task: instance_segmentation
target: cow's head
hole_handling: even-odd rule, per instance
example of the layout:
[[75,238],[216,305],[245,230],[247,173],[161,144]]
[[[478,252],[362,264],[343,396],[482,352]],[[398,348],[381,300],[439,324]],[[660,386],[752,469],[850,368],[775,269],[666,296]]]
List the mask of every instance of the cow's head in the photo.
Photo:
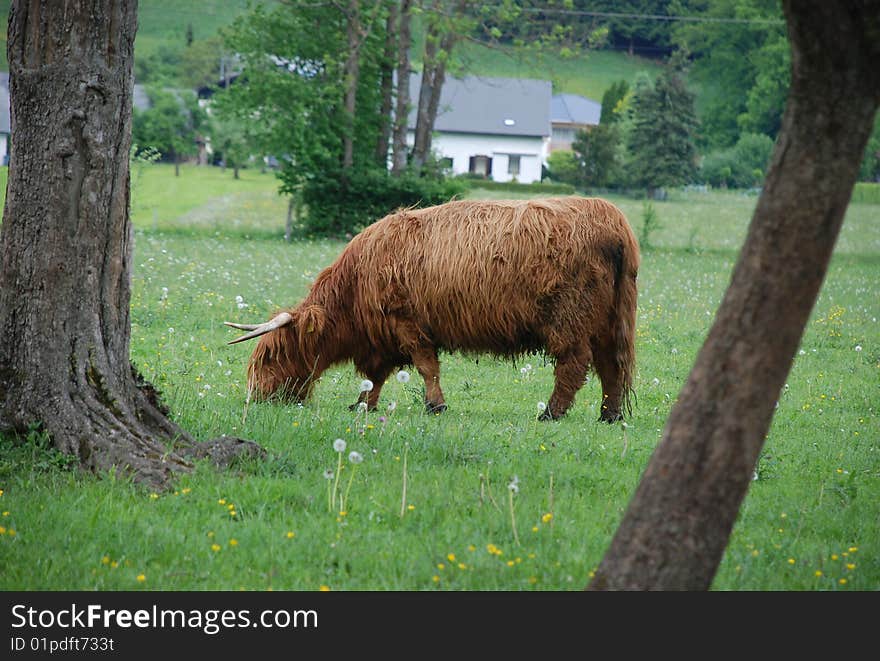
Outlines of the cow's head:
[[240,324],[224,322],[229,326],[250,332],[228,343],[232,344],[260,337],[249,361],[247,377],[248,394],[256,399],[266,399],[276,396],[285,400],[302,401],[308,398],[315,381],[322,370],[319,347],[326,320],[323,307],[310,305],[279,313],[269,321],[262,324]]

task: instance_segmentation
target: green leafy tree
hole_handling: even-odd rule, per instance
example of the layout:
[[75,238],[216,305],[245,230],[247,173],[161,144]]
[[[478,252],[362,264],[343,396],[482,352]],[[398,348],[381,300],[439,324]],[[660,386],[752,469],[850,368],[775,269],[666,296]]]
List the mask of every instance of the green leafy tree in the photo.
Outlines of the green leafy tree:
[[613,83],[609,87],[604,93],[601,101],[602,107],[600,118],[600,125],[605,124],[609,124],[618,122],[622,114],[622,108],[630,91],[630,84],[625,80],[620,80]]
[[247,163],[253,152],[253,142],[249,129],[249,123],[237,118],[214,118],[211,122],[211,142],[216,154],[222,158],[225,167],[232,168],[234,178],[239,180],[239,171]]
[[629,178],[633,185],[644,187],[651,198],[656,190],[665,187],[681,185],[692,180],[696,170],[696,154],[695,137],[698,124],[694,107],[695,95],[687,89],[685,81],[686,54],[679,51],[670,60],[666,67],[653,84],[647,76],[640,77],[636,84],[629,109],[631,119],[626,142],[629,160],[628,165]]
[[775,139],[778,132],[787,89],[790,63],[787,36],[777,0],[674,0],[670,4],[670,12],[677,15],[692,15],[720,20],[711,23],[685,21],[677,22],[673,31],[674,43],[689,50],[694,56],[692,75],[702,88],[699,116],[701,124],[701,146],[710,149],[733,147],[742,131],[762,132]]
[[568,183],[576,186],[580,185],[580,176],[578,159],[574,151],[566,150],[558,150],[551,153],[547,160],[547,167],[549,178],[555,183]]
[[140,147],[153,147],[175,163],[175,174],[179,176],[179,164],[183,158],[196,154],[198,149],[197,141],[205,121],[205,113],[199,106],[195,93],[187,90],[169,90],[158,88],[148,88],[147,93],[152,105],[148,110],[135,112],[132,131],[134,140]]

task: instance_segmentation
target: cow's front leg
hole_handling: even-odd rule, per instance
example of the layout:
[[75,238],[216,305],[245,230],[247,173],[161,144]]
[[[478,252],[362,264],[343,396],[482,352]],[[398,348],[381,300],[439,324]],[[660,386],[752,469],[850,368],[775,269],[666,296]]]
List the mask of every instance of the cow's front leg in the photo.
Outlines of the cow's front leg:
[[368,410],[372,411],[377,408],[378,400],[383,386],[392,371],[391,367],[384,365],[367,368],[356,367],[359,372],[366,375],[373,385],[371,389],[361,391],[356,402],[349,406],[349,410],[355,410],[362,403],[366,403]]
[[570,348],[556,357],[555,378],[555,386],[546,408],[539,416],[539,420],[553,420],[562,417],[572,404],[576,393],[582,386],[592,359],[592,354],[588,345],[584,343]]
[[433,347],[422,347],[412,352],[411,356],[413,364],[425,382],[425,401],[426,411],[430,413],[439,413],[445,411],[447,407],[440,385],[440,365],[436,351]]

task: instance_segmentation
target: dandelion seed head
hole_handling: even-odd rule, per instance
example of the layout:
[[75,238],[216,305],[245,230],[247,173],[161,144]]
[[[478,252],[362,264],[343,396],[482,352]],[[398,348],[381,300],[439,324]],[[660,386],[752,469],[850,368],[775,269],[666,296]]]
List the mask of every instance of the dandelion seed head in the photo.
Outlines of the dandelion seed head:
[[396,409],[397,405],[396,401],[392,401],[387,405],[387,409],[389,413],[394,411]]
[[346,447],[346,441],[341,438],[337,438],[333,443],[333,448],[335,451],[340,453],[345,451]]
[[401,370],[397,372],[396,378],[399,383],[404,384],[408,383],[410,379],[410,375],[406,370]]
[[546,403],[542,401],[537,402],[537,407],[539,411],[545,411],[547,407]]
[[360,413],[366,412],[368,408],[368,406],[366,402],[359,402],[357,406],[357,411]]
[[358,464],[362,463],[363,459],[362,455],[356,451],[349,452],[349,461],[353,464]]
[[374,385],[372,381],[368,379],[366,379],[361,382],[360,387],[360,392],[367,392],[372,391]]

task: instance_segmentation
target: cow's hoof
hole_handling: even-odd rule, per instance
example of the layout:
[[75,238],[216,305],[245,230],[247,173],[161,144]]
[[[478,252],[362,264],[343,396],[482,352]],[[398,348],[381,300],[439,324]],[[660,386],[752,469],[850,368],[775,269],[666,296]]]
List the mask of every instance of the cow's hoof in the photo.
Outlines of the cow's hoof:
[[623,420],[623,415],[619,411],[603,410],[599,418],[598,422],[605,422],[611,424]]
[[437,404],[429,402],[426,402],[426,413],[438,414],[443,412],[447,410],[447,405],[444,403]]
[[559,419],[562,416],[554,416],[548,407],[543,410],[538,416],[537,419],[540,421],[551,421]]

